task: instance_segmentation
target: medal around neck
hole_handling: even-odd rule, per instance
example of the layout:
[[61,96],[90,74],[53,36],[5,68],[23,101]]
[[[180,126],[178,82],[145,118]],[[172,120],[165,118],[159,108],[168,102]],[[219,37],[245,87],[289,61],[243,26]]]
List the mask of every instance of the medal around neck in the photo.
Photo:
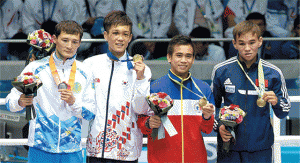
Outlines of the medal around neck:
[[203,106],[207,105],[207,99],[204,97],[200,99],[199,102],[199,107],[203,107]]
[[63,82],[58,85],[58,89],[67,89],[68,87],[68,85],[64,82]]
[[264,101],[260,96],[257,100],[257,105],[262,108],[266,105],[266,101]]

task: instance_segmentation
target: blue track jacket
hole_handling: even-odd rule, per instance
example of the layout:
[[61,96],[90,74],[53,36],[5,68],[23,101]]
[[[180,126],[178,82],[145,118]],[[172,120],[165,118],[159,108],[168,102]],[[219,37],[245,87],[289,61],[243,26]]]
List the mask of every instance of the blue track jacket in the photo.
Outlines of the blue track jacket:
[[[270,108],[271,104],[267,103],[265,107],[261,108],[257,106],[256,101],[258,98],[258,94],[253,86],[247,78],[238,64],[238,60],[235,56],[215,66],[212,75],[212,83],[211,88],[212,88],[215,100],[216,108],[221,108],[222,96],[224,99],[224,105],[227,106],[234,104],[238,105],[247,113],[242,123],[236,127],[236,145],[232,144],[230,148],[235,151],[248,151],[250,152],[268,149],[274,144],[274,137],[273,128],[270,122]],[[266,91],[273,91],[276,95],[278,99],[278,103],[272,107],[277,117],[281,119],[288,115],[291,106],[284,77],[280,69],[274,65],[262,59],[262,63],[266,88]],[[241,62],[245,70],[254,83],[258,86],[258,60],[247,70],[245,63]],[[216,120],[213,128],[218,132],[219,127],[221,125],[218,121],[218,117],[216,116]],[[218,142],[220,142],[219,146],[222,145],[222,140],[218,133]],[[216,115],[219,114],[219,109],[217,109]]]

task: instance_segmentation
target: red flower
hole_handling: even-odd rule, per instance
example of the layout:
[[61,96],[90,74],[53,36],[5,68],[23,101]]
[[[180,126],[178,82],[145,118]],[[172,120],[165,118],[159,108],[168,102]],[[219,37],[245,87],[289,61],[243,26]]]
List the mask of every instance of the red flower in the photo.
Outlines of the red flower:
[[35,81],[31,78],[29,79],[28,80],[29,84],[33,83]]
[[167,105],[165,102],[160,102],[159,105],[160,108],[162,109],[168,106]]
[[44,32],[42,30],[38,30],[38,34],[42,34]]
[[34,74],[31,72],[28,72],[24,73],[24,75],[32,76]]
[[233,109],[237,107],[238,109],[239,107],[239,105],[237,105],[231,104],[229,107],[230,110],[235,110]]
[[46,47],[46,44],[43,42],[41,45],[43,48]]
[[153,100],[153,104],[156,105],[158,105],[158,100]]
[[28,80],[25,80],[23,81],[24,85],[25,85],[29,83]]
[[50,43],[53,43],[54,42],[53,39],[50,39]]
[[160,97],[158,98],[160,98],[164,99],[167,95],[168,94],[161,92],[163,93],[160,92],[156,94]]
[[170,104],[173,104],[173,100],[172,101],[171,99]]
[[221,114],[223,115],[226,109],[224,108],[221,109]]
[[243,116],[241,115],[240,114],[239,118],[238,118],[235,120],[237,124],[240,124],[243,120]]
[[43,34],[39,34],[38,37],[43,40]]

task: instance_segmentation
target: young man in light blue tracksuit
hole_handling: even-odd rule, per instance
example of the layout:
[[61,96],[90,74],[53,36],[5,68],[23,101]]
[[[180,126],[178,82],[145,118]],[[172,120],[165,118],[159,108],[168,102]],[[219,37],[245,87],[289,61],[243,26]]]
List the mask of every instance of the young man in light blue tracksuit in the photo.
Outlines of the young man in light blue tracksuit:
[[[51,55],[40,60],[34,61],[27,65],[21,73],[31,72],[39,77],[43,85],[38,89],[36,97],[26,97],[14,87],[6,98],[6,105],[8,110],[14,112],[22,111],[28,105],[33,104],[36,114],[30,122],[28,141],[29,151],[27,160],[31,163],[41,162],[56,163],[83,163],[81,143],[81,129],[82,119],[91,120],[95,118],[95,101],[93,95],[93,90],[91,86],[92,79],[90,74],[86,67],[80,62],[75,60],[77,49],[80,45],[83,31],[80,25],[73,21],[61,21],[55,28],[55,32],[53,39],[56,46],[55,51]],[[70,89],[59,89],[58,85],[65,81],[70,87]],[[74,77],[74,81],[70,80]]]

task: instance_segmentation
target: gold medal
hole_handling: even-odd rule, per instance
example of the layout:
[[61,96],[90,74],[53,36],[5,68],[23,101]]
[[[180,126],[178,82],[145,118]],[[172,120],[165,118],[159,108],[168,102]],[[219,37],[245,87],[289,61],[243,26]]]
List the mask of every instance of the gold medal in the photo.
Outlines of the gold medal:
[[133,57],[133,62],[142,61],[143,61],[143,56],[139,54],[135,54]]
[[207,105],[207,99],[205,98],[201,98],[199,101],[199,107],[203,107],[203,106]]
[[257,105],[262,108],[263,107],[266,105],[266,101],[264,101],[260,96],[257,100]]

